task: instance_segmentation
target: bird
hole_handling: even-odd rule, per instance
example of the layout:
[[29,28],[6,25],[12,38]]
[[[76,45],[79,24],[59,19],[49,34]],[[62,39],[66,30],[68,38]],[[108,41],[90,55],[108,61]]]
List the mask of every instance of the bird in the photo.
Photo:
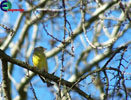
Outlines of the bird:
[[43,71],[48,72],[48,68],[47,59],[44,52],[45,52],[46,48],[45,48],[41,46],[34,48],[33,56],[32,61],[33,59],[33,65]]
[[[34,48],[33,57],[32,56],[33,65],[44,72],[48,72],[48,66],[47,59],[44,52],[45,52],[46,48],[45,48],[41,46]],[[46,80],[45,78],[40,75],[39,76],[43,82],[46,82],[48,87],[52,85],[49,81],[50,80]]]

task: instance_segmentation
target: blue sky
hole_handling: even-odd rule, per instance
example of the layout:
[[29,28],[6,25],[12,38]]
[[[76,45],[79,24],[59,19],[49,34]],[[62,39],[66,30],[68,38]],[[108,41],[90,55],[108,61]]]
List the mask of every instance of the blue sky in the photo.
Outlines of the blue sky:
[[[35,76],[31,81],[35,90],[38,100],[44,100],[42,99],[51,100],[55,99],[55,95],[52,93],[50,92],[52,91],[51,88],[47,88],[46,84],[44,82],[44,85],[38,76]],[[71,61],[72,65],[71,67],[67,67],[69,72],[75,68],[75,66],[76,62],[79,57],[81,52],[86,49],[81,42],[81,41],[80,37],[76,37],[74,41],[74,57],[72,57],[67,54],[65,55],[65,59],[64,66],[68,65],[68,62]],[[63,29],[60,30],[56,28],[59,28],[56,26],[54,25],[59,25],[61,26],[58,26],[63,28],[63,17],[55,19],[54,22],[58,23],[53,25],[55,26],[51,26],[51,20],[45,22],[46,28],[49,33],[53,34],[53,36],[58,37],[61,41],[63,38]],[[16,21],[18,16],[19,16],[20,12],[4,12],[0,10],[0,15],[1,15],[0,19],[1,23],[2,24],[6,25],[12,28],[14,27]],[[44,29],[43,28],[42,24],[39,24],[38,36],[39,40],[36,44],[35,46],[39,46],[39,45],[43,46],[47,48],[47,51],[50,51],[52,49],[50,45],[49,46],[49,42],[52,38],[48,35],[46,33]],[[13,77],[18,83],[22,80],[19,80],[26,75],[25,70],[16,65],[15,64],[13,73]],[[131,36],[131,29],[128,29],[125,33],[115,44],[113,48],[115,49],[116,48],[129,41]],[[79,13],[74,16],[67,15],[67,19],[71,24],[71,26],[72,30],[76,28],[77,24],[80,23],[80,19],[81,17],[80,13]],[[12,40],[15,45],[20,37],[20,35],[21,31],[25,23],[25,18],[21,19],[24,20],[20,23],[20,27],[13,40]],[[55,58],[53,57],[48,59],[49,71],[49,72],[53,72],[54,67],[53,69],[52,67],[56,66]],[[59,66],[57,71],[56,71],[55,75],[60,76],[61,62],[61,54],[60,52],[57,56]],[[113,66],[117,67],[117,64],[120,63],[116,61],[120,56],[118,53],[117,56],[112,60],[108,66],[108,67]],[[21,51],[17,57],[17,59],[24,61],[25,61],[25,57],[24,53],[26,48],[23,47],[22,51]],[[28,35],[29,33],[28,38],[26,38],[30,44],[32,41],[32,37],[33,27],[31,27],[27,33]],[[95,92],[99,97],[99,91],[98,93],[96,88],[96,91],[94,85],[89,85],[88,84],[87,89],[89,88],[89,92],[92,94],[93,91],[91,90],[95,90]],[[110,16],[119,17],[121,13],[122,12],[114,11],[110,12],[110,11],[106,14],[112,15]],[[107,37],[105,36],[103,30],[99,39],[100,43],[101,42],[107,41]],[[11,0],[12,5],[12,9],[18,9],[18,7],[19,1],[15,1]],[[92,39],[95,33],[94,30],[92,30],[88,32],[87,36],[88,36],[90,41],[92,41]],[[92,51],[87,60],[87,62],[90,62],[95,57],[95,53],[96,52]],[[29,99],[27,100],[31,100],[33,96],[33,94],[31,89],[29,86],[28,91],[28,95]],[[12,94],[14,99],[17,95],[17,94],[14,83],[12,86],[14,90],[13,90]],[[68,80],[70,77],[70,75],[73,75],[75,71],[72,71],[72,74],[68,74],[66,73],[63,77],[63,78]],[[1,31],[0,37],[4,37],[8,34],[5,34],[5,30],[4,29],[0,27]],[[99,66],[101,67],[105,64],[108,59],[106,59],[101,62],[100,62]],[[85,67],[83,62],[81,62],[79,68],[80,71]],[[27,9],[24,1],[21,2],[24,10],[26,10]],[[127,50],[127,59],[130,60],[130,58],[128,58],[131,52],[131,50],[130,48],[128,52]],[[6,54],[11,55],[11,51],[10,53],[11,48],[10,48],[6,50]],[[32,54],[29,59],[29,64],[33,65],[32,64]],[[76,92],[74,96],[72,91],[71,94],[75,97],[76,97],[80,98],[78,94]],[[110,33],[112,32],[113,27],[112,26],[108,28]],[[89,46],[85,38],[83,40],[87,47],[88,46]],[[115,25],[116,23],[117,25],[117,21],[111,21],[111,24]],[[125,71],[130,74],[131,70],[130,68],[129,68]],[[106,20],[104,21],[105,25],[110,21],[108,20]],[[88,81],[90,82],[91,80],[92,79],[88,78],[84,81]],[[91,16],[87,15],[86,17],[87,21]],[[71,45],[69,45],[67,49],[69,49],[71,52]],[[104,50],[99,50],[99,53],[103,53]],[[126,80],[126,85],[129,86],[129,82],[127,81]],[[86,91],[86,89],[82,87],[80,88],[85,91]],[[75,4],[73,3],[75,2],[70,2],[71,5]],[[84,37],[84,33],[80,35],[83,37]],[[123,62],[124,65],[128,64],[125,62]],[[110,75],[109,78],[111,78],[114,76]],[[82,82],[80,83],[85,85],[84,82]],[[58,46],[60,43],[55,44]],[[90,26],[92,27],[94,24],[94,23]],[[0,71],[0,77],[1,75],[1,69]],[[74,9],[77,11],[78,8]],[[68,28],[70,27],[67,24]],[[127,23],[129,22],[127,19]],[[115,79],[114,81],[111,82],[115,82]],[[69,35],[65,36],[68,37],[68,36]],[[26,45],[26,40],[25,43]],[[23,56],[22,54],[23,52]],[[0,79],[1,81],[1,77]]]

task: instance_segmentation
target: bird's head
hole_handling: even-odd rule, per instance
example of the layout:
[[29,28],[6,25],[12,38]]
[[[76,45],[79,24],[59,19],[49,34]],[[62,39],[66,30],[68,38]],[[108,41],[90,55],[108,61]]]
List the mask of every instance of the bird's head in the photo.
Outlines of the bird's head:
[[35,51],[39,52],[43,51],[43,52],[47,49],[41,46],[38,47],[37,46],[34,50],[35,53]]

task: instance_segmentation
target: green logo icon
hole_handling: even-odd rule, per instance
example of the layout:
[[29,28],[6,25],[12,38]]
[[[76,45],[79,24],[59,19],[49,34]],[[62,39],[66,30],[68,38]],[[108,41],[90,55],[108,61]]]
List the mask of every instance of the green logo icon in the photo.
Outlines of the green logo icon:
[[5,1],[7,0],[1,2],[1,9],[4,11],[8,11],[9,8],[10,10],[12,6],[10,1]]

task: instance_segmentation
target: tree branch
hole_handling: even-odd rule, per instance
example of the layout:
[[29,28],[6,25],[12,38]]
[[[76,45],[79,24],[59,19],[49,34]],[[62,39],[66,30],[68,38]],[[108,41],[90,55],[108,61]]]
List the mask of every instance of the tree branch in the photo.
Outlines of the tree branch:
[[7,84],[9,84],[8,80],[9,82],[8,77],[8,68],[6,59],[1,59],[2,61],[2,71],[3,77],[2,86],[4,94],[4,100],[11,100],[10,90],[8,86],[10,86]]
[[[38,74],[39,75],[40,75],[52,81],[53,81],[58,84],[60,79],[60,78],[54,75],[50,74],[46,72],[44,72],[38,69],[37,68],[30,65],[17,59],[11,57],[7,55],[0,49],[0,59],[2,59],[14,64],[19,65],[21,67],[31,71]],[[67,80],[61,79],[61,84],[64,85],[65,85],[70,88],[70,87],[82,96],[89,100],[93,100],[94,99],[89,96],[91,95],[88,95],[76,86],[73,86],[74,83],[66,81]]]

